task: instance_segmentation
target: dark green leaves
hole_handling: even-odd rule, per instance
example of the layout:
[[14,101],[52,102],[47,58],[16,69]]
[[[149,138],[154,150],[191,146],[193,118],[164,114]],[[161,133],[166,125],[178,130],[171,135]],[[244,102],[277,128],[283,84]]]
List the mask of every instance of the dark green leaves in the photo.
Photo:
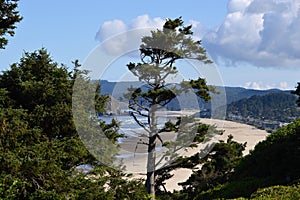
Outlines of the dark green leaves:
[[298,85],[295,91],[292,91],[292,94],[296,94],[298,97],[297,103],[299,107],[300,105],[300,82],[298,82]]
[[[45,49],[31,53],[26,53],[19,63],[13,64],[10,69],[0,74],[0,195],[0,199],[123,199],[127,198],[148,199],[142,187],[135,190],[135,186],[142,183],[138,181],[130,182],[121,178],[122,174],[114,170],[101,165],[83,143],[83,139],[91,141],[92,150],[97,153],[106,151],[107,159],[114,159],[115,152],[110,149],[104,148],[110,143],[116,143],[118,138],[123,136],[118,131],[118,122],[114,120],[109,124],[99,121],[96,116],[85,115],[80,117],[82,127],[91,135],[86,135],[87,138],[80,138],[74,125],[72,113],[72,101],[74,78],[82,78],[81,87],[83,91],[90,88],[96,89],[97,94],[93,93],[89,101],[95,101],[95,110],[100,112],[104,110],[105,101],[108,97],[100,95],[100,86],[91,82],[86,76],[88,72],[79,70],[78,60],[74,62],[75,68],[73,72],[68,71],[65,66],[58,66],[51,58]],[[77,167],[85,164],[91,165],[95,171],[85,174],[78,171]],[[105,141],[94,131],[91,126],[103,130]],[[88,112],[92,107],[83,107]],[[112,187],[107,190],[107,185]]]
[[4,49],[8,42],[7,38],[6,40],[6,35],[14,36],[14,29],[16,28],[15,24],[21,21],[22,19],[19,14],[17,10],[16,12],[17,4],[18,0],[0,0],[0,45],[0,49]]

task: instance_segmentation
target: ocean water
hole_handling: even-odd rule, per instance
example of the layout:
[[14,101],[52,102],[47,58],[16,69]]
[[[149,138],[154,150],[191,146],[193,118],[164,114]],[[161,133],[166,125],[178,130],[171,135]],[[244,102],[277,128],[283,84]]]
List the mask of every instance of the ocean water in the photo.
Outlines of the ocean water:
[[[138,125],[132,116],[124,115],[120,116],[102,116],[99,118],[107,123],[110,123],[112,119],[116,120],[120,123],[120,127],[119,132],[120,133],[124,134],[126,136],[124,138],[120,138],[118,139],[118,143],[122,145],[122,143],[124,144],[128,143],[130,144],[132,140],[130,139],[139,138],[143,138],[142,135],[147,136],[146,132],[143,128]],[[129,147],[126,148],[128,149],[123,149],[123,147],[120,147],[127,153],[122,153],[117,155],[116,157],[121,159],[132,158],[137,155],[141,156],[146,156],[148,152],[140,153],[136,153],[135,150],[136,143],[133,143],[133,146]],[[158,117],[158,128],[163,128],[164,124],[169,120],[167,119],[162,117]],[[137,117],[138,120],[144,123],[147,123],[147,118],[145,117]],[[162,148],[162,144],[158,143],[160,144],[156,146],[156,151],[160,151]],[[139,148],[141,147],[140,145]]]
[[[119,133],[123,134],[127,137],[137,137],[144,133],[146,133],[145,132],[142,127],[141,127],[137,124],[133,118],[134,117],[123,115],[125,116],[102,116],[99,118],[107,123],[111,123],[112,119],[113,119],[117,120],[120,124],[120,128]],[[137,118],[141,121],[145,123],[146,123],[146,118]],[[120,140],[119,142],[121,142]]]
[[[127,138],[134,137],[138,137],[146,133],[146,132],[142,127],[138,125],[132,116],[127,115],[123,115],[119,116],[115,115],[111,116],[105,115],[106,116],[102,116],[99,118],[107,123],[110,123],[112,120],[113,119],[117,120],[120,124],[120,128],[119,133],[120,133],[124,134]],[[158,128],[162,128],[164,125],[169,119],[165,117],[158,117]],[[147,124],[147,118],[145,117],[138,116],[137,119],[143,123]],[[120,139],[119,142],[122,142],[122,139]]]

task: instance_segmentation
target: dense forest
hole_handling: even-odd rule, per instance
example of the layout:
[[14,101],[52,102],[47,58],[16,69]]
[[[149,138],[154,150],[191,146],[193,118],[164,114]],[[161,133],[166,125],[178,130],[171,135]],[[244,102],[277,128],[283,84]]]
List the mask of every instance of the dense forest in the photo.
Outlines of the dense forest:
[[239,116],[243,118],[251,118],[263,120],[270,120],[284,122],[290,122],[294,120],[300,116],[300,112],[297,108],[296,102],[297,98],[291,94],[282,93],[276,92],[278,93],[272,93],[261,96],[255,95],[249,98],[245,98],[235,102],[230,103],[227,107],[227,116]]

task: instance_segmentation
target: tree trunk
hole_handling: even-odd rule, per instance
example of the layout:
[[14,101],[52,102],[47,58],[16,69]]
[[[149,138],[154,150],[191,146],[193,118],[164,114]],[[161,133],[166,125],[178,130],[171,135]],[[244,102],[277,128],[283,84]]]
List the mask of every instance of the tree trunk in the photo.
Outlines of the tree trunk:
[[152,195],[152,199],[155,199],[155,171],[156,157],[156,153],[155,149],[156,145],[157,127],[156,110],[156,105],[155,105],[151,108],[151,112],[149,113],[150,121],[150,131],[148,147],[148,151],[147,168],[147,176],[146,185],[147,193]]
[[146,185],[147,193],[152,195],[152,199],[155,199],[155,161],[156,157],[155,152],[155,136],[151,136],[149,139],[148,152],[147,169],[147,176]]

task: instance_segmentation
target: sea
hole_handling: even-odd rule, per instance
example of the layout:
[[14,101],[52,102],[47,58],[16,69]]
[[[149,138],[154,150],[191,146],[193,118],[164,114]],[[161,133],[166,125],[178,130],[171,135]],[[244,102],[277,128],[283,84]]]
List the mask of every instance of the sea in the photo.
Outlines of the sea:
[[[126,115],[104,115],[99,117],[102,120],[107,123],[111,123],[112,119],[113,119],[117,120],[120,124],[120,126],[119,133],[123,134],[127,137],[126,138],[135,137],[139,137],[147,132],[140,126],[137,123],[132,116]],[[169,118],[163,117],[158,117],[158,128],[163,128],[164,124],[169,120]],[[137,116],[137,119],[142,122],[142,123],[147,124],[147,117]],[[124,138],[120,138],[118,142],[121,144],[124,139]]]

